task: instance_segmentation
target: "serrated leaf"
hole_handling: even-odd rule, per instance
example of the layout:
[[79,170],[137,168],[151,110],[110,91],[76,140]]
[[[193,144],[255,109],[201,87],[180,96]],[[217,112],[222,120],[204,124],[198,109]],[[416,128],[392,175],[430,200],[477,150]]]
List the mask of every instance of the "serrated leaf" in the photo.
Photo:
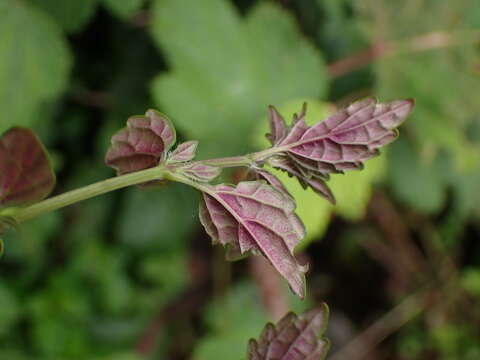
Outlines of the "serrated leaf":
[[166,158],[167,152],[175,142],[176,138],[175,128],[168,118],[164,115],[154,110],[148,110],[144,116],[138,116],[130,117],[127,121],[127,127],[120,130],[113,136],[111,140],[112,144],[106,153],[105,160],[106,164],[116,170],[118,175],[129,173],[153,167],[157,165]]
[[45,149],[40,141],[32,131],[28,129],[19,127],[15,127],[4,133],[0,139],[0,207],[19,205],[27,205],[41,200],[50,194],[55,184],[55,175],[53,171]]
[[279,191],[285,194],[285,195],[294,199],[288,191],[287,189],[279,178],[270,172],[266,170],[262,169],[252,169],[250,175],[251,176],[255,179],[260,180],[264,180],[269,184]]
[[[347,175],[332,176],[328,183],[337,198],[335,206],[325,202],[323,198],[317,197],[311,188],[304,189],[297,178],[289,176],[286,172],[270,167],[264,168],[276,176],[285,186],[297,203],[297,214],[303,221],[307,229],[307,234],[305,238],[295,250],[300,251],[313,240],[317,240],[324,234],[332,216],[332,211],[350,220],[359,220],[364,216],[373,188],[373,183],[382,179],[386,165],[386,159],[384,155],[370,160],[364,170],[351,172]],[[308,125],[312,125],[322,118],[326,118],[335,112],[335,107],[331,104],[317,101],[313,99],[302,99],[288,102],[280,108],[280,112],[290,117],[303,103],[308,102],[308,111],[305,119]],[[252,141],[259,150],[269,145],[264,135],[268,130],[268,122],[266,118],[258,122],[260,126],[253,134]]]
[[[204,141],[199,157],[233,155],[241,151],[247,151],[243,139],[248,136],[264,106],[269,103],[282,103],[292,98],[301,96],[316,97],[325,94],[327,82],[324,63],[320,53],[303,38],[294,20],[287,12],[271,3],[262,3],[252,8],[245,18],[240,16],[229,1],[221,0],[190,1],[186,0],[165,0],[155,2],[152,19],[152,29],[154,38],[166,55],[172,70],[156,79],[153,85],[153,93],[155,100],[178,120],[178,124],[189,137]],[[193,32],[191,24],[201,24]],[[214,137],[216,142],[207,141]]]
[[269,111],[269,122],[271,133],[266,135],[267,139],[271,142],[272,145],[275,145],[284,139],[287,133],[287,126],[284,119],[280,113],[279,113],[275,107],[270,105],[268,109]]
[[294,159],[302,158],[334,165],[336,171],[342,171],[349,164],[357,168],[357,164],[377,154],[375,150],[393,141],[397,136],[396,129],[405,119],[410,112],[414,104],[413,100],[398,100],[387,103],[377,104],[375,99],[370,98],[352,104],[346,108],[310,127],[304,121],[305,114],[304,110],[295,121],[286,137],[277,145],[286,147],[288,153],[295,155]]
[[43,12],[25,1],[3,0],[0,3],[0,106],[0,133],[15,125],[30,125],[38,118],[37,114],[44,103],[53,101],[64,89],[67,83],[71,62],[70,54],[65,40],[58,26]]
[[207,232],[211,237],[214,244],[219,243],[227,247],[227,259],[235,259],[249,252],[263,254],[283,277],[287,280],[293,292],[303,299],[305,295],[305,282],[304,275],[306,267],[299,264],[293,254],[294,248],[305,235],[305,231],[300,219],[294,212],[296,206],[294,200],[290,197],[261,181],[240,182],[236,187],[221,184],[216,186],[209,186],[203,194],[203,200],[200,205],[200,220]]
[[62,28],[68,32],[72,32],[72,33],[80,31],[87,23],[91,19],[95,12],[97,6],[98,0],[64,0],[60,1],[56,0],[32,0],[33,3],[43,9],[53,18],[59,23]]
[[186,162],[191,160],[195,157],[196,149],[198,145],[198,141],[190,141],[179,144],[176,148],[168,157],[168,162],[171,163]]
[[328,351],[330,343],[328,339],[321,337],[325,331],[328,321],[328,308],[325,303],[320,308],[314,309],[299,316],[293,313],[289,313],[274,325],[270,323],[264,329],[258,340],[251,339],[248,346],[247,360],[287,360],[291,359],[300,360],[319,360],[324,359]]
[[181,168],[183,174],[192,179],[197,181],[204,182],[208,182],[212,180],[218,176],[221,172],[220,168],[204,164],[198,163],[196,164],[192,164]]
[[[378,104],[373,97],[354,103],[324,120],[310,126],[305,122],[306,110],[305,105],[299,115],[295,114],[291,125],[286,132],[282,132],[282,138],[270,139],[272,146],[280,148],[279,153],[267,160],[267,164],[285,171],[297,178],[304,188],[310,187],[316,192],[334,203],[333,195],[325,182],[329,177],[329,173],[340,173],[347,170],[362,169],[365,160],[378,155],[378,149],[394,140],[397,136],[397,128],[405,119],[410,112],[414,104],[413,100],[398,100],[387,103]],[[278,132],[278,120],[271,119],[270,124],[272,133]],[[270,117],[277,117],[277,112],[270,111]]]

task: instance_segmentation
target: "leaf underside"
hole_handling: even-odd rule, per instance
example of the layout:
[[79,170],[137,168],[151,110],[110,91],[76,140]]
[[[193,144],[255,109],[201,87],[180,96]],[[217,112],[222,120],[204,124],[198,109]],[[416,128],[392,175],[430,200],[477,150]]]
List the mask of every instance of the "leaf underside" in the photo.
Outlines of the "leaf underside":
[[263,330],[258,340],[252,339],[249,341],[247,358],[249,360],[319,360],[325,357],[329,348],[329,340],[319,336],[322,336],[326,328],[328,320],[328,308],[325,303],[320,308],[314,309],[299,316],[293,313],[289,313],[274,325],[270,323]]
[[276,269],[288,282],[293,292],[303,299],[305,292],[305,282],[304,275],[306,267],[299,264],[293,254],[294,248],[305,235],[305,230],[301,221],[295,213],[295,202],[291,197],[262,181],[246,181],[240,183],[235,187],[222,184],[210,187],[204,192],[199,213],[201,222],[212,239],[214,244],[219,243],[227,247],[227,259],[234,260],[250,252],[264,255]]
[[53,171],[45,149],[40,141],[32,131],[28,129],[19,127],[14,127],[3,134],[0,140],[0,207],[23,205],[30,204],[41,200],[48,196],[53,189],[55,184],[55,175]]
[[292,125],[288,128],[284,119],[273,107],[269,107],[271,133],[266,135],[273,147],[277,147],[282,149],[279,153],[267,160],[268,164],[276,168],[283,170],[296,177],[304,188],[309,187],[333,203],[335,202],[333,195],[325,182],[329,179],[331,173],[342,173],[347,170],[362,169],[364,161],[378,155],[380,147],[384,146],[395,140],[398,135],[397,127],[404,121],[413,108],[414,103],[413,99],[391,101],[386,103],[379,103],[373,98],[368,98],[354,103],[324,120],[312,126],[308,126],[305,121],[306,105],[299,115],[295,114]]
[[164,115],[154,110],[148,110],[144,116],[138,116],[130,117],[127,121],[127,126],[116,133],[111,140],[112,144],[106,154],[105,161],[107,165],[113,168],[117,171],[117,175],[121,175],[157,166],[160,162],[166,158],[167,152],[175,142],[176,138],[175,130],[169,119]]

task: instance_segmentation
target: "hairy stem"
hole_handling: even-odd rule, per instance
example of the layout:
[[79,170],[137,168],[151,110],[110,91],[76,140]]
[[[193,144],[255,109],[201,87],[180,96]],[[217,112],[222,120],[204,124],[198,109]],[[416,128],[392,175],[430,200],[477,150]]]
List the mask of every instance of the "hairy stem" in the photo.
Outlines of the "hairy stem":
[[99,195],[113,191],[122,188],[154,180],[159,180],[164,179],[165,171],[164,167],[156,167],[140,171],[107,179],[52,197],[29,206],[21,208],[10,208],[5,210],[2,215],[10,216],[18,224],[35,217]]
[[[55,210],[62,208],[87,199],[113,191],[122,188],[154,180],[160,180],[165,179],[185,183],[202,191],[209,190],[205,186],[189,180],[180,175],[175,175],[177,166],[158,166],[158,167],[151,168],[111,178],[88,185],[47,199],[26,207],[19,207],[7,208],[0,212],[0,217],[13,219],[14,223],[19,224],[25,221]],[[220,158],[197,161],[194,163],[205,164],[222,168],[232,167],[250,166],[263,161],[280,150],[276,148],[271,148],[266,150],[242,156]],[[181,168],[181,164],[177,165]]]

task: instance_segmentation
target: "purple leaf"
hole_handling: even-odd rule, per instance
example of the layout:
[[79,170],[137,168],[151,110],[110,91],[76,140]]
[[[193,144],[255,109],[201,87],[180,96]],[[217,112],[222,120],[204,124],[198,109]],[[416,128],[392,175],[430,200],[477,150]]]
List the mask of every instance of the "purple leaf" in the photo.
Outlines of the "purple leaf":
[[333,196],[324,181],[329,179],[329,173],[341,173],[349,170],[362,169],[364,161],[379,154],[379,148],[393,141],[397,136],[398,132],[396,128],[403,122],[414,106],[414,99],[398,100],[386,103],[379,103],[373,98],[368,98],[354,103],[324,120],[309,127],[305,121],[306,106],[299,115],[295,114],[292,124],[284,134],[282,130],[282,120],[277,112],[270,109],[270,125],[272,134],[271,139],[273,146],[279,148],[278,154],[267,160],[270,165],[281,169],[298,178],[302,185],[311,187],[315,191],[333,202]]
[[247,360],[317,360],[324,359],[328,351],[330,343],[328,339],[321,337],[325,331],[328,321],[328,307],[323,303],[320,308],[314,309],[299,316],[292,313],[287,314],[275,325],[270,323],[266,325],[258,340],[251,339],[249,342]]
[[196,149],[198,145],[198,141],[190,141],[179,144],[175,150],[169,155],[168,162],[171,163],[186,162],[191,160],[195,157]]
[[328,179],[328,173],[326,174],[312,170],[307,170],[290,159],[281,157],[275,157],[269,160],[269,164],[276,168],[287,172],[291,176],[295,176],[304,189],[308,187],[321,196],[325,197],[330,203],[335,204],[336,202],[335,197],[324,180]]
[[296,206],[294,200],[289,196],[262,181],[246,181],[240,183],[235,187],[225,185],[209,186],[203,195],[203,201],[200,206],[200,219],[207,232],[211,237],[214,244],[219,243],[227,247],[227,258],[232,260],[250,252],[263,254],[283,277],[287,280],[294,293],[303,298],[305,294],[304,274],[308,268],[299,264],[293,254],[294,248],[305,235],[305,230],[301,221],[294,212]]
[[0,140],[0,207],[31,204],[41,200],[48,196],[54,187],[55,183],[55,175],[53,171],[45,149],[40,141],[32,131],[28,129],[19,127],[14,127],[3,134]]
[[271,133],[266,135],[267,139],[271,142],[272,145],[275,145],[282,140],[285,136],[287,132],[287,127],[284,119],[273,106],[269,106],[269,121],[270,125]]
[[411,110],[414,104],[413,100],[398,100],[387,103],[378,104],[375,99],[370,98],[355,103],[324,120],[310,127],[305,122],[303,113],[293,126],[286,138],[280,142],[278,146],[288,146],[288,152],[307,159],[331,164],[360,162],[376,155],[375,149],[394,140],[397,134],[396,129],[404,120]]
[[176,139],[175,129],[169,119],[164,115],[154,110],[148,110],[144,116],[138,116],[130,117],[127,121],[127,127],[120,130],[111,138],[112,145],[107,152],[105,159],[106,164],[116,170],[118,175],[129,173],[153,167],[157,165],[166,158],[167,151],[171,148]]
[[191,179],[201,182],[208,182],[214,179],[220,174],[221,170],[220,168],[198,163],[182,167],[182,173]]
[[292,197],[291,195],[283,184],[276,176],[269,172],[265,170],[256,168],[258,169],[252,169],[251,174],[252,175],[254,180],[265,180],[265,181],[276,189],[283,193],[287,196]]

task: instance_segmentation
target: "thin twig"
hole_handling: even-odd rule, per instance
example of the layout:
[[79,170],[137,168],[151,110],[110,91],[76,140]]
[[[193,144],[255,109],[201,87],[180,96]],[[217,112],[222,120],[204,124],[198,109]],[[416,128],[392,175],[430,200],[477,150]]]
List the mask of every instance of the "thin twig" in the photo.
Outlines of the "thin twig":
[[393,41],[378,41],[372,44],[369,48],[352,55],[339,60],[329,65],[328,70],[331,77],[338,77],[359,69],[373,62],[385,57],[414,52],[420,52],[478,42],[480,35],[480,30],[463,30],[454,32],[437,31],[420,35],[407,40]]
[[384,315],[377,321],[361,333],[349,343],[331,356],[328,360],[358,360],[362,359],[378,345],[382,341],[414,318],[424,310],[428,304],[429,289],[423,289],[410,295],[391,310]]

